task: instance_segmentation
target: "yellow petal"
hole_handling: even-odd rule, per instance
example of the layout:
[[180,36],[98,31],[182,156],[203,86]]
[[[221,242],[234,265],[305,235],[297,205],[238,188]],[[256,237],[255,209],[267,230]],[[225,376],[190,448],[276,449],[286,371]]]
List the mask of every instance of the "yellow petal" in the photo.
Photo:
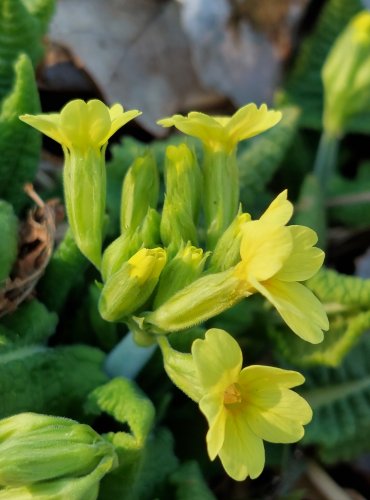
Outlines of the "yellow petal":
[[317,234],[312,229],[302,226],[289,226],[293,239],[293,248],[291,254],[285,262],[281,270],[276,274],[275,278],[285,281],[304,281],[312,277],[321,268],[325,255],[321,249],[312,246],[317,242]]
[[269,206],[262,216],[261,215],[260,220],[267,221],[271,224],[281,225],[285,225],[289,221],[292,216],[293,212],[293,205],[287,199],[287,190],[285,190],[277,196]]
[[89,134],[88,129],[89,125],[87,104],[81,99],[77,99],[72,101],[71,101],[65,105],[60,114],[60,122],[61,128],[69,143],[83,149],[89,146]]
[[112,122],[116,119],[120,117],[124,112],[124,110],[121,104],[117,103],[114,103],[109,109],[109,113],[111,121]]
[[199,339],[195,340],[192,346],[192,353],[194,361],[198,371],[200,381],[205,390],[217,391],[222,394],[228,386],[237,381],[242,365],[242,353],[238,343],[233,337],[223,330],[217,329],[211,329],[206,332],[204,340]]
[[234,145],[235,145],[242,140],[253,137],[269,129],[275,125],[280,121],[282,116],[281,112],[272,110],[268,110],[267,106],[263,103],[259,108],[254,104],[248,104],[237,111],[230,120],[227,126],[227,130]]
[[255,280],[252,282],[253,286],[273,304],[289,327],[302,339],[314,344],[319,343],[323,340],[323,331],[329,328],[328,318],[322,305],[312,292],[302,284],[293,282],[284,282],[274,278],[263,283],[259,283]]
[[102,146],[106,141],[106,137],[110,130],[111,126],[111,121],[109,109],[107,107],[102,101],[96,99],[92,99],[87,104],[88,118],[88,122],[84,126],[88,128],[90,139],[90,144],[95,145]]
[[208,145],[212,144],[213,142],[223,144],[227,139],[227,135],[223,126],[214,118],[205,114],[197,112],[190,112],[187,117],[180,115],[175,115],[171,117],[160,120],[157,123],[165,127],[174,126],[180,131],[184,133],[198,138]]
[[66,139],[60,128],[60,114],[54,114],[32,115],[26,114],[19,116],[20,120],[24,122],[38,130],[52,139],[56,141],[61,144],[65,144]]
[[222,464],[229,476],[238,481],[242,481],[249,476],[253,479],[259,476],[263,469],[265,461],[264,447],[262,439],[255,435],[251,430],[243,412],[233,414],[229,414],[226,420],[224,443],[219,453]]
[[290,390],[271,387],[266,386],[264,391],[260,389],[254,393],[250,394],[249,404],[247,408],[248,422],[253,432],[261,438],[272,443],[292,443],[301,439],[304,434],[304,430],[303,426],[311,421],[312,417],[312,411],[308,403],[300,396],[296,393]]
[[209,429],[206,438],[208,453],[211,460],[214,460],[218,454],[224,442],[225,427],[227,412],[223,404],[223,395],[208,394],[200,400],[199,405],[200,409],[207,419]]
[[303,384],[305,380],[304,376],[300,373],[295,371],[287,370],[275,367],[260,365],[254,365],[243,368],[239,376],[239,383],[248,388],[248,392],[252,388],[256,389],[263,388],[267,385],[273,385],[280,388],[291,388]]
[[249,280],[250,275],[259,281],[264,281],[275,275],[279,271],[290,254],[292,249],[292,237],[288,227],[272,225],[264,220],[258,220],[245,223],[242,228],[243,235],[240,250],[242,261],[236,268],[237,275],[242,279]]
[[116,105],[111,108],[111,118],[113,117],[110,129],[108,134],[105,139],[105,142],[118,130],[127,123],[138,116],[142,115],[142,112],[135,110],[130,110],[125,112],[120,115],[117,114],[118,109],[117,106],[120,106],[122,110],[122,108],[120,105]]

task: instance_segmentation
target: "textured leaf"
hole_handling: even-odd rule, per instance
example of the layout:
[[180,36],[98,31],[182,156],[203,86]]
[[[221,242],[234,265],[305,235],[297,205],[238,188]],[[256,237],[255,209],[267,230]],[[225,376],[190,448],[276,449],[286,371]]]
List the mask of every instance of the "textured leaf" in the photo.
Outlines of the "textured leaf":
[[363,8],[360,0],[329,0],[323,8],[314,30],[302,45],[294,67],[288,79],[286,86],[286,94],[283,101],[296,104],[302,108],[301,123],[304,127],[317,129],[321,129],[322,123],[323,95],[323,87],[321,79],[321,70],[324,62],[334,41],[352,17]]
[[0,389],[2,396],[2,402],[0,410],[0,418],[17,413],[29,411],[49,414],[62,415],[78,419],[83,414],[82,407],[86,395],[97,386],[105,382],[107,378],[101,370],[104,357],[101,351],[86,346],[78,345],[65,347],[49,348],[39,344],[35,344],[17,348],[0,354]]
[[46,33],[49,23],[55,10],[56,0],[23,0],[24,5],[25,5],[32,16],[38,20],[39,26],[39,35],[41,36]]
[[[27,6],[33,5],[39,13],[39,20],[43,19],[41,25],[36,15],[34,16],[28,9],[22,0],[1,0],[0,5],[0,100],[6,95],[10,88],[14,77],[13,69],[13,65],[21,53],[27,53],[34,66],[41,57],[43,52],[41,37],[45,28],[45,24],[47,17],[41,12],[45,12],[47,3],[52,4],[55,0],[49,0],[49,2],[39,0],[38,2],[29,0]],[[23,110],[22,112],[34,113],[38,111],[32,110]],[[41,8],[41,3],[45,3],[45,7]],[[39,7],[35,6],[39,3]]]
[[[19,115],[26,113],[35,114],[40,113],[40,104],[32,65],[30,60],[25,54],[21,54],[17,60],[15,67],[16,78],[14,87],[10,94],[3,102],[0,115],[0,196],[13,204],[17,211],[25,204],[26,196],[23,190],[24,183],[32,181],[37,170],[41,147],[41,137],[39,133],[19,120]],[[6,0],[4,4],[10,3]],[[15,0],[14,4],[19,3]]]
[[359,309],[362,308],[368,309],[370,304],[370,279],[364,279],[357,277],[345,275],[329,269],[324,268],[306,283],[314,292],[322,302],[326,304],[329,311]]
[[323,365],[335,367],[341,363],[344,357],[362,335],[370,329],[370,311],[360,313],[351,315],[341,314],[337,314],[333,317],[330,317],[330,329],[325,335],[323,342],[315,345],[304,343],[297,337],[292,335],[290,331],[284,328],[270,330],[270,334],[280,355],[286,360],[298,366]]
[[0,199],[0,232],[1,236],[0,243],[0,289],[2,288],[6,279],[10,273],[17,256],[18,250],[18,220],[14,213],[12,206],[5,201]]
[[208,487],[202,475],[201,471],[197,462],[186,462],[179,467],[170,477],[170,482],[174,485],[176,490],[174,498],[177,500],[215,500],[215,497]]
[[133,381],[121,378],[117,378],[112,380],[103,386],[96,388],[89,396],[86,407],[88,412],[95,414],[99,414],[104,412],[111,416],[120,423],[127,423],[130,429],[130,433],[122,432],[116,433],[125,436],[119,442],[130,448],[142,448],[152,426],[155,413],[154,407],[150,401],[139,389]]
[[240,173],[241,201],[247,209],[264,193],[266,185],[270,182],[273,176],[279,167],[291,144],[296,134],[298,125],[299,115],[299,108],[291,107],[282,108],[283,117],[282,121],[272,129],[256,139],[243,151],[238,155],[238,162]]
[[0,332],[4,327],[9,333],[5,342],[0,344],[0,357],[5,347],[17,347],[38,344],[44,344],[54,332],[57,325],[58,319],[57,315],[51,312],[40,302],[36,300],[24,303],[14,313],[3,318],[0,322]]
[[355,456],[360,451],[370,451],[370,435],[369,431],[370,413],[370,338],[367,334],[345,359],[342,366],[334,369],[323,367],[319,367],[302,373],[307,378],[303,395],[311,405],[314,411],[313,421],[306,428],[306,432],[303,443],[308,444],[317,444],[322,457],[331,461],[338,460],[347,460]]
[[77,246],[70,230],[68,230],[59,246],[53,254],[45,273],[39,284],[37,289],[41,300],[46,304],[49,309],[59,312],[63,307],[70,291],[82,279],[89,264],[87,260],[81,253]]

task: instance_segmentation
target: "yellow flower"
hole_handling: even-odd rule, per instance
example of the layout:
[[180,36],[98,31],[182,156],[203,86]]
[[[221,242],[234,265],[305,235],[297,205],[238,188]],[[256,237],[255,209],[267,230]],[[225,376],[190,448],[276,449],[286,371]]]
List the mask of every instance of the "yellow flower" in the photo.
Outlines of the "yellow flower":
[[101,264],[101,254],[105,208],[106,196],[106,177],[104,159],[105,146],[109,138],[123,125],[140,114],[136,109],[124,113],[121,104],[115,104],[110,108],[98,100],[91,100],[87,103],[78,99],[68,103],[59,114],[22,115],[20,119],[61,144],[65,157],[65,161],[63,174],[65,199],[68,218],[75,240],[81,252],[99,269]]
[[167,127],[174,126],[183,133],[199,138],[206,146],[213,150],[221,150],[232,151],[238,142],[255,136],[269,129],[278,123],[281,119],[281,112],[272,110],[268,110],[266,104],[262,104],[259,109],[255,104],[251,103],[241,108],[231,117],[214,117],[198,112],[190,112],[187,116],[177,115],[159,120],[158,124]]
[[303,226],[285,226],[292,214],[293,208],[291,204],[287,199],[287,192],[283,191],[272,203],[259,220],[247,222],[242,228],[243,234],[240,250],[241,256],[241,261],[235,268],[235,273],[245,284],[245,293],[248,295],[257,291],[266,297],[276,308],[289,327],[301,338],[312,343],[320,343],[323,338],[322,330],[328,330],[328,320],[322,305],[312,292],[300,282],[308,279],[314,275],[322,265],[324,257],[323,251],[313,246],[317,241],[317,234],[312,230]]
[[114,104],[111,108],[107,107],[104,103],[96,99],[88,101],[87,103],[80,99],[76,99],[66,104],[60,113],[56,113],[36,115],[21,115],[20,119],[61,144],[69,149],[76,148],[82,150],[92,147],[100,149],[116,131],[129,121],[141,114],[138,110],[132,110],[125,112],[120,104]]
[[199,404],[200,409],[208,421],[209,428],[206,438],[208,453],[212,461],[218,455],[227,473],[234,479],[240,481],[249,476],[253,479],[261,474],[265,461],[263,440],[275,443],[292,443],[301,439],[304,434],[303,425],[309,423],[312,417],[311,408],[305,400],[290,389],[303,383],[305,378],[297,372],[273,367],[256,365],[242,368],[242,352],[236,340],[223,330],[213,329],[207,331],[204,340],[198,339],[192,344],[192,354],[178,353],[169,347],[168,341],[163,337],[159,341],[163,353],[166,371],[175,384]]

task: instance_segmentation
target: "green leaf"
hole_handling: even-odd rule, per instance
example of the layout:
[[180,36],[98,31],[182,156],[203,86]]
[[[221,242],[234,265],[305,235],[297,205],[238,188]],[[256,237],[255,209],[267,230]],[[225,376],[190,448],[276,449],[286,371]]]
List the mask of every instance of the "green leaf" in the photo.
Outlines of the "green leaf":
[[[111,416],[118,422],[129,425],[130,433],[124,432],[119,432],[120,438],[120,445],[130,448],[142,448],[153,424],[155,413],[154,407],[150,400],[144,395],[133,381],[121,378],[115,378],[103,386],[96,388],[89,396],[86,406],[87,411],[92,414],[98,415],[104,412]],[[113,437],[113,443],[116,438]]]
[[313,408],[314,414],[313,420],[306,428],[306,432],[303,442],[307,444],[316,444],[323,459],[332,461],[347,460],[356,456],[359,451],[370,451],[370,339],[369,335],[365,335],[360,342],[345,359],[341,367],[335,368],[318,367],[307,371],[303,371],[306,381],[303,395]]
[[264,193],[266,185],[270,182],[273,176],[279,167],[282,161],[294,139],[298,128],[299,112],[298,107],[287,107],[281,109],[283,116],[282,121],[272,129],[256,139],[245,149],[238,155],[238,161],[240,176],[241,201],[247,209],[257,201],[260,196]]
[[0,418],[26,411],[66,416],[78,419],[83,415],[82,405],[88,393],[106,381],[107,377],[102,371],[102,367],[104,356],[101,351],[86,346],[78,345],[65,347],[51,348],[37,344],[14,348],[10,351],[0,353],[0,390],[2,397],[2,403],[0,409]]
[[332,221],[344,224],[352,228],[357,227],[361,228],[369,225],[370,220],[363,215],[370,212],[370,162],[365,162],[359,168],[355,179],[348,179],[338,174],[332,177],[329,192],[329,197],[328,201],[329,207],[329,216]]
[[[19,57],[21,53],[27,54],[34,66],[40,59],[43,53],[43,47],[41,38],[45,28],[44,22],[40,24],[39,20],[27,8],[26,4],[20,0],[1,0],[0,5],[0,101],[8,92],[12,84],[14,76],[13,65]],[[27,2],[27,4],[33,3],[35,6],[36,2]],[[32,109],[28,113],[35,113]]]
[[307,284],[324,304],[329,312],[342,311],[358,310],[363,308],[368,309],[370,305],[370,279],[364,279],[357,277],[345,275],[329,269],[322,268],[314,277],[307,281]]
[[277,329],[271,329],[269,333],[274,342],[277,349],[280,354],[285,360],[298,366],[323,365],[334,367],[338,366],[342,361],[344,357],[351,349],[361,336],[370,329],[370,311],[350,315],[342,314],[337,314],[330,318],[330,329],[325,335],[323,342],[313,345],[304,342],[285,328]]
[[3,286],[6,279],[8,278],[18,254],[18,220],[13,210],[12,206],[5,201],[0,199],[0,233],[1,237],[0,242],[0,291]]
[[282,101],[298,105],[302,108],[301,125],[308,128],[321,129],[322,125],[323,97],[323,87],[321,77],[321,70],[325,60],[334,41],[352,17],[363,8],[361,0],[329,0],[323,8],[314,30],[301,46],[296,62],[286,84],[285,91]]
[[174,498],[177,500],[215,500],[216,498],[208,487],[202,475],[201,471],[197,462],[190,461],[181,465],[170,477],[170,483],[175,486],[175,493]]
[[38,344],[44,344],[54,332],[58,321],[57,315],[51,312],[40,302],[35,299],[31,301],[22,303],[15,312],[2,318],[0,322],[0,333],[4,329],[9,332],[5,342],[0,345],[0,357],[5,347],[13,348],[13,345],[17,347]]
[[55,0],[23,0],[24,5],[25,5],[32,16],[38,21],[39,25],[38,30],[40,35],[44,35],[47,31],[48,25],[51,20],[53,14],[55,10],[56,2]]
[[41,137],[39,133],[19,120],[19,115],[25,113],[35,114],[40,113],[40,104],[32,64],[27,55],[21,54],[17,60],[15,66],[16,78],[14,88],[4,101],[1,109],[0,118],[0,196],[13,204],[17,211],[21,209],[27,199],[23,189],[24,183],[33,181],[38,165],[41,147]]

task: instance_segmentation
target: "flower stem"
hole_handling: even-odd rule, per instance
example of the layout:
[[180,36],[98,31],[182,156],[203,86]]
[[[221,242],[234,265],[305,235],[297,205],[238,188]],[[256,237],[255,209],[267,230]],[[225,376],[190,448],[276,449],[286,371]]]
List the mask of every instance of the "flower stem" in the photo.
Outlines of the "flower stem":
[[326,194],[330,180],[335,170],[337,160],[339,140],[337,136],[325,130],[322,133],[320,140],[313,171],[318,180],[324,194]]
[[134,379],[149,359],[156,348],[156,344],[151,345],[148,347],[139,346],[134,340],[131,332],[129,332],[114,348],[107,356],[104,368],[107,374],[112,378],[120,376],[125,377],[130,379]]

